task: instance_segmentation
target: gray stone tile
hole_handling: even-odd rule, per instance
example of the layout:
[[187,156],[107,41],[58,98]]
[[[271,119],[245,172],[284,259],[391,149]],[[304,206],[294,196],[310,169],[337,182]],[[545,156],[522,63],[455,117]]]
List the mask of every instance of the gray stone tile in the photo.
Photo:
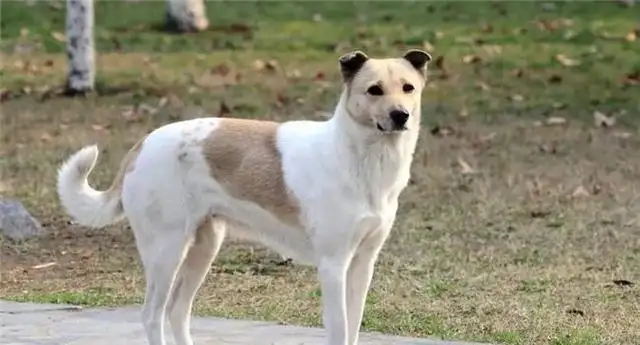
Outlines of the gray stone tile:
[[[45,305],[0,301],[0,344],[7,345],[109,345],[115,344],[147,345],[142,326],[139,307],[85,309],[73,306],[57,305]],[[273,323],[212,318],[194,318],[191,326],[195,345],[323,345],[324,333],[322,329],[279,325]],[[390,336],[374,333],[362,333],[360,345],[381,345],[385,344],[404,345],[474,345],[468,343]],[[172,337],[166,326],[168,343],[174,345]]]

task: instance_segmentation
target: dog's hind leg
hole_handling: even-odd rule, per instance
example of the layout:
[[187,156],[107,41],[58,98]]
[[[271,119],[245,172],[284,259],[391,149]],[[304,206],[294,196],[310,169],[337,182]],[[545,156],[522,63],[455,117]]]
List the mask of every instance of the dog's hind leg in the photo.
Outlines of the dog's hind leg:
[[169,319],[177,345],[194,345],[190,333],[190,314],[195,296],[220,248],[226,233],[226,225],[223,219],[212,217],[206,217],[205,221],[199,226],[196,232],[193,244],[187,253],[186,257],[181,266],[176,277],[171,299],[168,306]]
[[143,323],[147,336],[150,345],[166,345],[164,330],[164,324],[167,306],[177,272],[185,257],[188,248],[193,240],[195,230],[189,222],[185,222],[188,227],[182,229],[154,223],[148,224],[142,228],[134,220],[131,224],[135,234],[138,248],[144,268],[146,280],[146,291],[144,304],[142,310]]

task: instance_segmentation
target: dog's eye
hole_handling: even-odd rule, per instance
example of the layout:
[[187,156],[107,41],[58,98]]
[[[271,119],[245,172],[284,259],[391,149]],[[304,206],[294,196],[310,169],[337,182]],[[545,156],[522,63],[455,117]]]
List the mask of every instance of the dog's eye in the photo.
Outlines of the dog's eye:
[[403,90],[405,93],[409,93],[413,91],[414,90],[414,86],[410,84],[404,84],[403,86]]
[[376,85],[373,85],[367,89],[367,93],[374,96],[380,96],[384,94],[384,93],[380,86]]

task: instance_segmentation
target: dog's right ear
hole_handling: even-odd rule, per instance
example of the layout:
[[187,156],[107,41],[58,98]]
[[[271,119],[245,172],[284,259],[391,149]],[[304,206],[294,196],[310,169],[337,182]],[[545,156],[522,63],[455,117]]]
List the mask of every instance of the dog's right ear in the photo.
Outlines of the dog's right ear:
[[348,81],[354,77],[357,72],[361,69],[365,62],[369,59],[367,55],[360,51],[354,51],[344,55],[339,58],[340,68],[341,66],[341,71],[344,81]]

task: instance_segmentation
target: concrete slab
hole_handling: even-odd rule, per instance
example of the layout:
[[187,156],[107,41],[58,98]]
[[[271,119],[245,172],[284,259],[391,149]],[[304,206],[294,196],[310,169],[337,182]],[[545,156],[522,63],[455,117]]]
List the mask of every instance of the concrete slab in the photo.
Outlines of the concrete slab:
[[[85,309],[77,306],[22,303],[0,301],[0,344],[7,345],[109,345],[115,344],[147,345],[140,318],[140,307]],[[323,345],[324,334],[323,329],[292,326],[284,326],[266,322],[231,320],[216,318],[200,318],[194,318],[192,325],[192,332],[196,345]],[[390,336],[374,333],[364,333],[361,337],[360,345],[380,345],[384,344],[405,345],[474,345],[467,343]],[[168,334],[169,344],[173,344],[172,334]]]

